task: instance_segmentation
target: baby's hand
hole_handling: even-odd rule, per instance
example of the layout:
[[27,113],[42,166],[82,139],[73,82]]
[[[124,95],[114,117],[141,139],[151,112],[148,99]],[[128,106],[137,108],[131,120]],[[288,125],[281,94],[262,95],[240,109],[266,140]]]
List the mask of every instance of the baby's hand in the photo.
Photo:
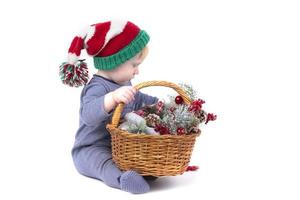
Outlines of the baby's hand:
[[124,86],[119,88],[114,91],[112,96],[114,101],[118,104],[118,103],[123,102],[126,104],[127,104],[134,100],[136,98],[134,97],[137,91],[134,87],[130,86]]

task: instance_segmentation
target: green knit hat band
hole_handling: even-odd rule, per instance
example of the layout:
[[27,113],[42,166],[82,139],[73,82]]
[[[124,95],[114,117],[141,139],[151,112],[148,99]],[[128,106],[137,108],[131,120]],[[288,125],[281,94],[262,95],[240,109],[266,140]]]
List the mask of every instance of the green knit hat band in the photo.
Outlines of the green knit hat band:
[[132,58],[140,52],[146,46],[150,39],[149,35],[143,30],[141,30],[134,40],[128,45],[122,49],[118,52],[110,56],[102,57],[93,57],[94,63],[95,68],[101,70],[112,70],[119,66],[121,64]]

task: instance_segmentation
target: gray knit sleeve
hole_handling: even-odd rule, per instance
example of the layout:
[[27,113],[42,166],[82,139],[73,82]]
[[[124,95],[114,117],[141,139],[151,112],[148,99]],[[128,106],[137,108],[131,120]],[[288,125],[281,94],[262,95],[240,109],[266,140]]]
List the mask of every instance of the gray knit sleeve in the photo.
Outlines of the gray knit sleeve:
[[88,126],[96,126],[105,121],[110,117],[112,113],[107,113],[104,108],[104,97],[107,92],[106,92],[104,87],[100,85],[90,85],[85,88],[85,89],[82,94],[81,101],[81,108],[80,113],[82,121]]
[[136,101],[135,108],[133,109],[137,110],[144,106],[145,105],[150,105],[155,103],[158,102],[158,98],[156,97],[145,94],[139,91],[138,90],[136,97]]

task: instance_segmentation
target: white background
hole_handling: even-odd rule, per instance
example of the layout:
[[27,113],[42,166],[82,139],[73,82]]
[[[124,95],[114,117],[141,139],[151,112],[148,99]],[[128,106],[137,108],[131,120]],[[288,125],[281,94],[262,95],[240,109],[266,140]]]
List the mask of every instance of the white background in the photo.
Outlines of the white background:
[[[300,141],[299,115],[300,111],[299,85],[300,43],[300,9],[299,2],[286,0],[219,1],[215,0],[205,1],[129,1],[98,0],[94,1],[17,1],[1,1],[0,10],[1,19],[0,45],[1,94],[0,103],[1,122],[0,155],[0,199],[132,199],[136,198],[153,199],[173,198],[226,199],[299,199],[300,179],[299,145]],[[165,80],[173,82],[187,82],[193,85],[199,92],[200,97],[206,100],[205,110],[218,114],[218,120],[204,127],[195,147],[191,164],[201,166],[199,171],[178,176],[162,178],[152,185],[152,191],[144,195],[134,195],[105,186],[102,182],[79,175],[73,165],[70,152],[78,125],[79,96],[82,89],[69,88],[61,84],[58,75],[58,67],[66,58],[68,49],[72,39],[86,25],[116,18],[131,20],[149,33],[151,38],[149,55],[140,68],[140,74],[132,83],[151,80]],[[156,87],[146,91],[160,97],[171,91]],[[81,58],[87,58],[91,75],[94,71],[91,60],[84,52]]]

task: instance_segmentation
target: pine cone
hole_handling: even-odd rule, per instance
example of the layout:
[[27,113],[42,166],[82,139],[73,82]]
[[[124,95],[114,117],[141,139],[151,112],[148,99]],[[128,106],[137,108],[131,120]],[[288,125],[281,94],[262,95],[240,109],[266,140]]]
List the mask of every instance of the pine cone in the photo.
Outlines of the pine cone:
[[204,122],[206,118],[206,116],[205,111],[201,110],[200,111],[197,115],[197,117],[200,121],[200,123]]
[[200,131],[199,127],[192,127],[189,129],[189,133],[199,133]]
[[159,116],[155,114],[150,114],[146,117],[145,118],[147,126],[151,127],[155,127],[156,125],[156,124],[160,123],[161,120]]

